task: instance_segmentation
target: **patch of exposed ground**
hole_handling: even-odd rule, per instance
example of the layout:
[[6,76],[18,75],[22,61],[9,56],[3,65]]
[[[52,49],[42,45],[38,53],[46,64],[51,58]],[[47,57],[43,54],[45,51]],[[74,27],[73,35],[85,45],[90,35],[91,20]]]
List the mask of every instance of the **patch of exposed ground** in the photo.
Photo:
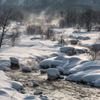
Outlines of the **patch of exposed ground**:
[[[16,70],[15,72],[5,72],[8,77],[12,80],[19,79],[19,83],[20,81],[23,85],[25,89],[25,91],[28,95],[29,94],[33,95],[35,90],[40,90],[44,93],[41,95],[46,96],[51,100],[53,99],[56,100],[100,100],[100,89],[98,88],[94,88],[87,85],[77,84],[73,82],[69,82],[64,80],[64,79],[59,82],[57,81],[51,81],[47,80],[47,75],[45,74],[43,75],[39,72],[41,71],[33,71],[30,73],[24,73],[20,70]],[[33,83],[31,82],[35,81],[39,83],[41,85],[38,87],[33,87]]]

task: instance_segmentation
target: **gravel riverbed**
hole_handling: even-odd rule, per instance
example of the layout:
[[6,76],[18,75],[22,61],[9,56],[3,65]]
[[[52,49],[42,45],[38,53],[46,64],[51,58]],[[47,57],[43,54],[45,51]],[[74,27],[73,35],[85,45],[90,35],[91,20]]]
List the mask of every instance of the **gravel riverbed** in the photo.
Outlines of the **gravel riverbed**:
[[[5,72],[8,77],[12,80],[18,79],[19,82],[23,84],[26,94],[29,94],[34,95],[34,92],[37,90],[39,90],[43,92],[43,94],[41,95],[39,95],[39,97],[42,96],[47,96],[49,100],[100,100],[100,90],[99,88],[91,87],[87,85],[78,84],[73,82],[70,82],[66,81],[63,79],[60,81],[51,81],[47,80],[47,74],[42,74],[41,75],[40,70],[36,71],[32,71],[31,73],[24,73],[20,70],[15,70],[15,72],[13,71]],[[33,81],[35,81],[39,83],[39,86],[37,87],[33,87]]]

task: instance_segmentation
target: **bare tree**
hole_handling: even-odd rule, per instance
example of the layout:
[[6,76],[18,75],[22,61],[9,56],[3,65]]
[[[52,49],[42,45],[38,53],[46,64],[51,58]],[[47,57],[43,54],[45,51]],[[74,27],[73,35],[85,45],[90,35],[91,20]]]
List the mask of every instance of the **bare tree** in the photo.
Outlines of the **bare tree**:
[[84,23],[85,28],[86,26],[87,32],[91,31],[92,27],[94,23],[94,19],[95,15],[94,17],[95,13],[92,9],[89,9],[87,10],[81,14],[81,19],[82,23]]
[[6,28],[9,23],[8,21],[10,18],[10,14],[11,16],[12,9],[8,10],[10,11],[5,11],[0,17],[0,25],[2,28],[2,34],[0,40],[0,47],[1,49],[3,39],[5,34],[7,30]]
[[51,39],[55,37],[55,34],[52,29],[48,28],[45,34],[46,38],[47,39]]

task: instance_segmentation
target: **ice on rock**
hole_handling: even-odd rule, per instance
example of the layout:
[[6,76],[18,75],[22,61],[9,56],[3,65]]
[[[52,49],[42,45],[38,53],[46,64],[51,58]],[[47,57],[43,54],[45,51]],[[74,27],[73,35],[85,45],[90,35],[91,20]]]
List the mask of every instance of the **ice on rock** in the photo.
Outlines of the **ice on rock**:
[[50,68],[48,70],[47,68],[48,79],[50,80],[54,80],[60,78],[60,74],[58,69]]

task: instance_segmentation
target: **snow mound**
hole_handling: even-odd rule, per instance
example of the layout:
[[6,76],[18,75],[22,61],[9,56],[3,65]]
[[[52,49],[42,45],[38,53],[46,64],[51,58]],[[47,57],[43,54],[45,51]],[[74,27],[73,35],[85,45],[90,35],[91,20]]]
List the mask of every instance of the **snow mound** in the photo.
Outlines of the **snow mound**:
[[44,92],[38,90],[34,92],[34,95],[39,95],[43,93]]
[[74,51],[75,51],[74,47],[62,47],[61,46],[60,51],[64,53],[68,53]]
[[51,64],[52,60],[45,60],[40,63],[40,68],[46,69],[50,67],[50,62]]
[[11,57],[10,58],[11,62],[15,64],[18,64],[19,62],[17,58]]
[[23,85],[21,83],[17,82],[13,82],[11,83],[12,87],[13,88],[17,90],[22,90],[23,89]]
[[47,68],[48,79],[51,80],[60,78],[60,74],[58,69],[50,68],[48,70]]
[[29,67],[23,67],[22,70],[24,72],[31,72],[33,70]]
[[64,70],[64,68],[60,67],[56,68],[59,70],[60,74],[63,74]]

